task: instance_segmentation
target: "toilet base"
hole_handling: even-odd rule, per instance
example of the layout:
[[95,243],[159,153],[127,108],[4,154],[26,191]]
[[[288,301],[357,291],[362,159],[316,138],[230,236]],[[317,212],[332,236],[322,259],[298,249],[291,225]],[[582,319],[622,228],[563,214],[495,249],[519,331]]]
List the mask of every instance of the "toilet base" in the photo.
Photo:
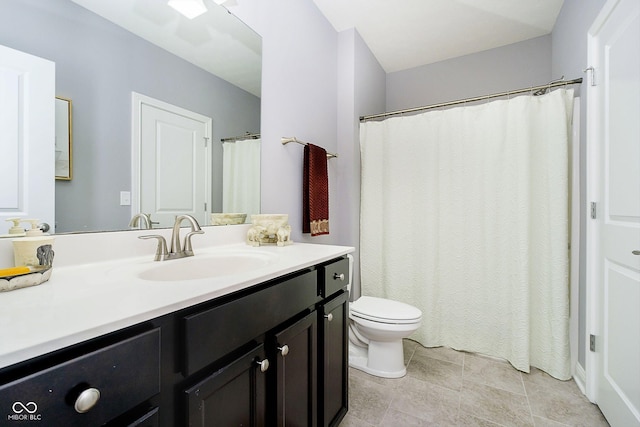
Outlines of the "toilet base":
[[349,366],[375,376],[386,378],[400,378],[406,375],[406,368],[404,364],[404,357],[403,353],[402,340],[398,340],[391,342],[380,342],[370,341],[368,348],[358,346],[350,342],[349,345]]

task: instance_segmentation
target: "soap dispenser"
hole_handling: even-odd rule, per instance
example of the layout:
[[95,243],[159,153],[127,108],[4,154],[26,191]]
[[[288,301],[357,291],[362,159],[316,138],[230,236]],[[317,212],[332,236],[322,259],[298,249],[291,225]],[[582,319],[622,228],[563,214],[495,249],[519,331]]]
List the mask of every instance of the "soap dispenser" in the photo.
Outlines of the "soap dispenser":
[[17,237],[26,236],[25,231],[21,226],[20,228],[20,223],[24,220],[21,218],[9,218],[5,220],[8,222],[13,222],[13,226],[10,227],[8,233],[7,237]]
[[53,258],[54,253],[52,249],[54,237],[44,233],[38,226],[39,220],[35,219],[26,219],[22,221],[31,223],[31,229],[26,231],[26,237],[18,238],[13,240],[14,256],[15,266],[52,266]]

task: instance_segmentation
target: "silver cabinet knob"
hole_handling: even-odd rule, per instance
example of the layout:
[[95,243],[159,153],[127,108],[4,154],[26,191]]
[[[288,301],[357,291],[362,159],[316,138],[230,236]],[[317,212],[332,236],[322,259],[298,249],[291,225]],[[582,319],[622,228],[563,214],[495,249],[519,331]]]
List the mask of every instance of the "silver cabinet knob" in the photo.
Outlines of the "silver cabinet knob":
[[342,281],[346,278],[345,277],[344,273],[339,273],[341,274],[336,273],[335,272],[333,276],[334,280],[340,280]]
[[261,361],[256,361],[254,362],[260,366],[260,370],[261,372],[265,372],[267,371],[269,367],[269,363],[268,359],[265,359]]
[[289,353],[289,349],[288,345],[284,345],[276,348],[280,351],[280,352],[283,357],[288,355],[287,354]]
[[640,250],[633,250],[632,253],[634,255],[640,255]]
[[88,388],[81,392],[77,398],[74,405],[74,409],[79,413],[86,413],[95,406],[100,398],[100,391],[95,388]]
[[334,314],[330,313],[323,316],[330,322],[333,320],[333,315]]

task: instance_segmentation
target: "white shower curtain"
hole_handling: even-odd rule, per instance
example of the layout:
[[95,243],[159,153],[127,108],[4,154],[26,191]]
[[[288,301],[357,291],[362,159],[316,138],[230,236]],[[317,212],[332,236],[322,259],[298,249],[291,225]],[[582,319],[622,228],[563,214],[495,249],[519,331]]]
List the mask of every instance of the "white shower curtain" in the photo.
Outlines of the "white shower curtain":
[[362,294],[390,298],[417,306],[423,313],[422,326],[412,337],[426,347],[443,346],[505,358],[525,373],[533,365],[562,380],[571,377],[569,350],[568,225],[568,151],[573,90],[558,90],[544,96],[525,96],[483,104],[364,123],[360,131],[362,166],[361,208],[361,272]]
[[261,139],[247,139],[223,143],[223,212],[232,213],[247,213],[249,223],[251,214],[260,213],[260,155]]

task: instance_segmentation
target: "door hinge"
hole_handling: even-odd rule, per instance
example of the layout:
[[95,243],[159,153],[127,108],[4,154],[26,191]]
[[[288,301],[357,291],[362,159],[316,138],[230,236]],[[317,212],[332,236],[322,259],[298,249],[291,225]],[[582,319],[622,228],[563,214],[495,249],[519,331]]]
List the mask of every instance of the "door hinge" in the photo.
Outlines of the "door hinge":
[[590,340],[589,347],[591,352],[595,352],[596,350],[596,336],[592,334],[590,334]]
[[597,215],[597,206],[596,202],[591,202],[590,207],[590,215],[592,219],[596,219]]
[[204,211],[207,212],[207,204],[205,201],[204,206]]
[[208,137],[203,137],[205,144],[205,148],[207,148],[208,147],[208,143],[209,139]]

